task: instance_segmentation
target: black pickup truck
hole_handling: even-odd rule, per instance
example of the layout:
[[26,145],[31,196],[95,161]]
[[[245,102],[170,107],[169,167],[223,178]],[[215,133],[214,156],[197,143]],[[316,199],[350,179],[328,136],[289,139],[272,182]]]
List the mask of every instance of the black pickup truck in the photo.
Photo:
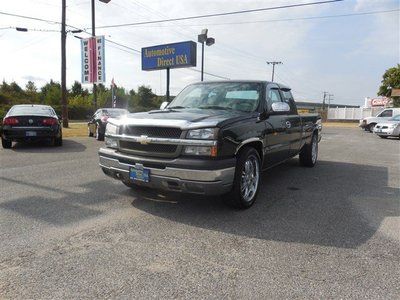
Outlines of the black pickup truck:
[[109,119],[105,134],[105,147],[99,150],[100,166],[105,174],[120,180],[126,185],[133,188],[144,185],[156,189],[208,195],[224,195],[230,204],[240,208],[248,208],[254,203],[261,184],[261,172],[299,154],[300,164],[311,168],[316,164],[318,152],[318,143],[321,137],[321,118],[317,115],[299,116],[290,88],[281,84],[263,81],[220,81],[198,83],[187,86],[171,103],[162,103],[160,110],[130,114],[120,119]]

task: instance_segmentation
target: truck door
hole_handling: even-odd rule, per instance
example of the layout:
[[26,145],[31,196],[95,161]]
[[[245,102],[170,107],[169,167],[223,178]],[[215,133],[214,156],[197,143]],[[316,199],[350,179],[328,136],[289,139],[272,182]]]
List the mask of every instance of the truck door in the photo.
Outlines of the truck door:
[[290,113],[287,115],[285,125],[286,123],[286,129],[287,137],[290,143],[289,148],[289,156],[293,156],[297,155],[302,145],[302,138],[303,140],[302,132],[303,126],[301,117],[298,114],[296,106],[290,89],[281,88],[281,92],[282,96],[284,102],[288,103],[290,107]]
[[[286,115],[274,115],[272,114],[265,120],[266,124],[266,136],[265,163],[264,167],[270,167],[288,158],[289,156],[289,140],[287,136],[286,125]],[[271,83],[267,85],[266,92],[266,106],[267,112],[271,111],[271,106],[273,102],[282,102],[282,98],[279,91],[279,87],[275,84]]]

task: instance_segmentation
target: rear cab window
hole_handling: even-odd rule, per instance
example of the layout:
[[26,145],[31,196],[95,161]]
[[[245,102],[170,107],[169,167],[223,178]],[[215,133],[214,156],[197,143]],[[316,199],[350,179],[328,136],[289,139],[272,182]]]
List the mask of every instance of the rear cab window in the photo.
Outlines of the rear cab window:
[[379,117],[392,117],[393,115],[393,110],[385,110],[381,112],[378,116]]

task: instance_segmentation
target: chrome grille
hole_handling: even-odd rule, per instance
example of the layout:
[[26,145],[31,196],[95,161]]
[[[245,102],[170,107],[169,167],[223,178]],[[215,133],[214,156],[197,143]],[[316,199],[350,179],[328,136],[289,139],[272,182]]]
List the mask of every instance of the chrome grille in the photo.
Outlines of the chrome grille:
[[169,138],[180,138],[182,131],[180,128],[163,127],[141,126],[134,126],[130,125],[132,126],[126,126],[123,132],[127,135],[138,136],[145,135],[150,137]]
[[177,149],[177,145],[173,145],[155,144],[148,144],[144,145],[136,142],[126,141],[120,141],[120,147],[134,151],[146,152],[157,153],[174,153]]

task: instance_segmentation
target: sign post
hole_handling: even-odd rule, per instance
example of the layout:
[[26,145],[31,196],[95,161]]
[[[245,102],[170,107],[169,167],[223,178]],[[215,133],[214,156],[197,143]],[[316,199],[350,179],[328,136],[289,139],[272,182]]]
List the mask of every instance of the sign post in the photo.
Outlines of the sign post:
[[196,52],[197,46],[195,42],[191,41],[184,42],[160,45],[142,48],[142,70],[147,71],[166,69],[167,80],[166,81],[166,98],[169,103],[170,96],[170,92],[169,88],[170,84],[170,69],[177,68],[193,67],[196,66],[196,61],[197,57]]

